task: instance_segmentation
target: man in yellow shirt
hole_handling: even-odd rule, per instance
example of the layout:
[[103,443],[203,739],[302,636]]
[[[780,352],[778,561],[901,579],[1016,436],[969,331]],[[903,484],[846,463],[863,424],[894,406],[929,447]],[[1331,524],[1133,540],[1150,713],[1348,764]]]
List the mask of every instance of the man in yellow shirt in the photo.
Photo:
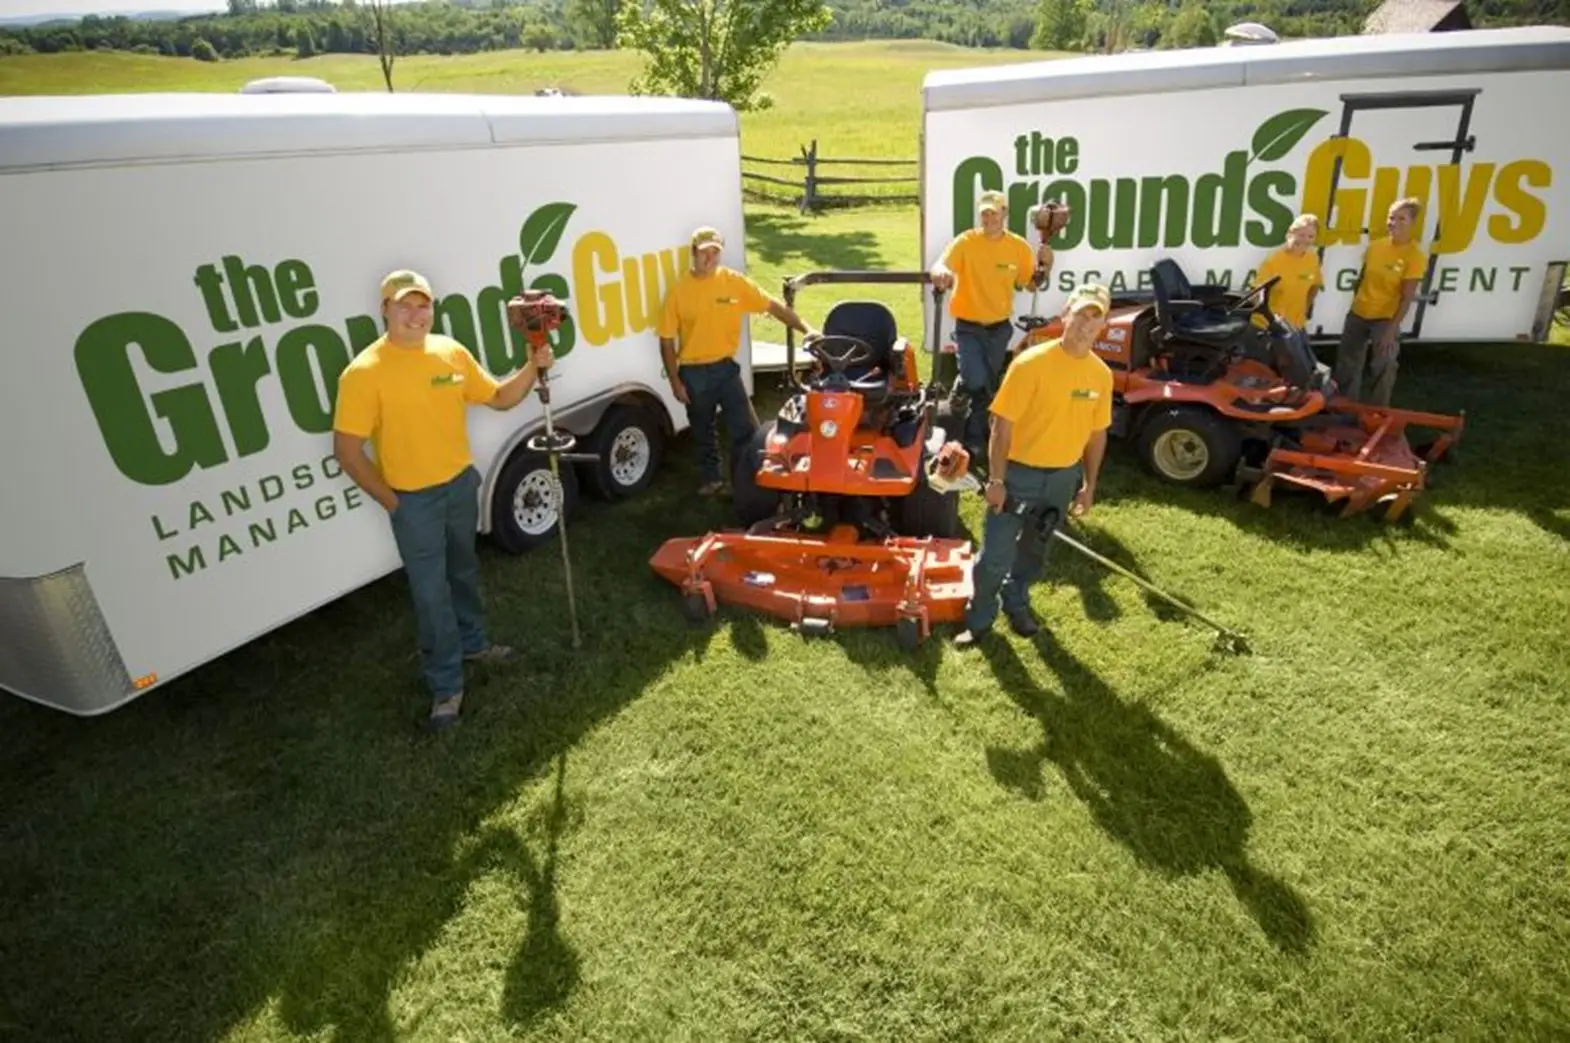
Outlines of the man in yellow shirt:
[[1065,512],[1081,515],[1091,508],[1112,415],[1113,378],[1110,368],[1090,349],[1105,327],[1111,298],[1107,288],[1087,283],[1074,290],[1064,308],[1064,335],[1021,352],[1009,367],[991,407],[990,461],[985,496],[988,505],[981,551],[973,571],[974,593],[966,611],[966,629],[955,638],[959,647],[970,647],[990,633],[1000,604],[1015,633],[1029,637],[1041,630],[1029,606],[1029,590],[1042,571],[1051,535]]
[[[1387,217],[1387,236],[1372,240],[1367,247],[1358,286],[1341,335],[1333,375],[1341,394],[1361,402],[1363,375],[1366,361],[1373,386],[1367,402],[1390,406],[1398,365],[1400,327],[1416,298],[1428,259],[1414,240],[1421,211],[1421,201],[1411,197],[1392,204]],[[1370,342],[1374,348],[1369,359]]]
[[[418,273],[405,270],[389,273],[380,286],[386,332],[357,356],[339,377],[334,424],[334,452],[346,475],[389,512],[390,524],[410,585],[424,676],[433,698],[430,725],[437,730],[457,721],[463,697],[463,661],[500,662],[515,658],[514,650],[487,640],[476,547],[480,477],[473,465],[466,425],[466,407],[479,404],[503,411],[519,404],[554,360],[548,345],[539,349],[514,376],[498,383],[459,341],[432,332],[434,296],[429,282]],[[364,452],[368,440],[375,452],[375,464]]]
[[1033,253],[1027,240],[1006,228],[1008,210],[1003,192],[987,191],[978,200],[979,225],[963,232],[948,244],[930,274],[934,287],[945,290],[955,288],[948,308],[955,321],[955,341],[960,381],[970,401],[961,439],[976,458],[984,456],[990,402],[997,393],[1007,364],[1014,296],[1019,290],[1038,288],[1045,283],[1050,269],[1050,248],[1043,244],[1040,257]]
[[793,310],[764,292],[749,276],[719,264],[725,241],[716,229],[703,226],[692,234],[690,268],[670,289],[664,301],[657,329],[665,371],[675,398],[685,406],[696,438],[702,479],[699,495],[713,495],[725,487],[715,435],[716,411],[724,415],[733,468],[758,425],[735,357],[745,316],[765,312],[807,337],[815,335]]
[[[1313,214],[1304,214],[1296,218],[1289,228],[1285,244],[1262,263],[1255,277],[1256,286],[1278,275],[1280,279],[1267,294],[1267,305],[1273,313],[1297,331],[1305,330],[1315,297],[1324,286],[1322,270],[1314,248],[1319,222]],[[1264,317],[1257,314],[1252,317],[1255,325],[1265,329],[1266,323]]]

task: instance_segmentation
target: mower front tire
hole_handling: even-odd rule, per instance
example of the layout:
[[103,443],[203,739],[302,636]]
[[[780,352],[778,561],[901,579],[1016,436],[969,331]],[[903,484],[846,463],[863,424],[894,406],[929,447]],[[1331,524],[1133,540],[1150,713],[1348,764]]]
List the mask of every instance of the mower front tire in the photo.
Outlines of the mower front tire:
[[563,510],[569,518],[575,513],[579,494],[577,475],[572,465],[560,462],[560,483],[553,476],[547,455],[524,450],[515,454],[502,470],[492,497],[492,539],[504,550],[513,554],[522,554],[549,540],[556,534]]
[[1202,408],[1179,406],[1159,409],[1146,417],[1140,431],[1138,442],[1140,457],[1147,468],[1157,477],[1171,484],[1190,487],[1212,487],[1226,483],[1235,472],[1241,455],[1242,441],[1239,431],[1231,421]]
[[776,425],[771,421],[757,429],[734,464],[733,483],[733,505],[738,521],[745,526],[750,526],[774,516],[780,508],[781,496],[777,491],[761,487],[757,484],[756,477],[767,442]]

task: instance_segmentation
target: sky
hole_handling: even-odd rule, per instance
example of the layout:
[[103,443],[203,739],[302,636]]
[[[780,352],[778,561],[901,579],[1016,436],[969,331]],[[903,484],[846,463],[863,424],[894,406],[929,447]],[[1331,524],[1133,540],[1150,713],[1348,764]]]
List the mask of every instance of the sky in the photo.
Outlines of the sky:
[[226,0],[0,0],[0,19],[38,15],[123,14],[137,11],[166,10],[195,13],[226,9]]

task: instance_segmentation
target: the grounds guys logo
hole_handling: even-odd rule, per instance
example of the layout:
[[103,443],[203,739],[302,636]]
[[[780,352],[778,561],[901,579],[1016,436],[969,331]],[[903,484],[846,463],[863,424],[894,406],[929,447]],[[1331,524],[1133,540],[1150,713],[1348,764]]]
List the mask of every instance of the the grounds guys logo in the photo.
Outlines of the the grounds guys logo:
[[[291,258],[265,263],[229,254],[195,269],[190,290],[199,296],[212,331],[199,335],[152,311],[125,311],[94,320],[82,330],[73,347],[77,372],[109,456],[126,479],[146,486],[167,486],[217,471],[231,462],[267,452],[281,423],[315,436],[330,433],[339,376],[352,358],[382,334],[380,316],[353,313],[326,322],[312,267],[303,259]],[[460,341],[499,379],[514,373],[528,358],[525,338],[505,322],[505,302],[527,287],[554,293],[568,309],[551,342],[558,360],[570,356],[581,340],[595,348],[654,327],[663,295],[684,267],[685,245],[625,258],[609,234],[593,229],[576,238],[563,261],[572,278],[551,270],[576,204],[558,201],[535,209],[520,226],[517,251],[499,259],[495,282],[472,293],[446,292],[436,301],[435,328]],[[176,580],[255,551],[365,506],[369,500],[348,480],[330,454],[280,465],[258,481],[210,484],[199,492],[174,495],[147,521]],[[264,411],[262,389],[270,381],[279,389],[287,411]],[[363,280],[372,287],[382,272],[366,271]]]
[[[1055,251],[1165,250],[1187,247],[1248,250],[1252,263],[1283,243],[1290,220],[1302,210],[1321,218],[1321,246],[1361,245],[1365,227],[1380,235],[1389,205],[1409,195],[1424,201],[1425,214],[1437,219],[1441,237],[1426,245],[1440,255],[1464,252],[1482,237],[1505,246],[1530,241],[1540,234],[1548,216],[1541,192],[1551,184],[1553,172],[1546,162],[1531,157],[1428,165],[1404,162],[1421,154],[1387,155],[1395,146],[1376,147],[1355,135],[1326,137],[1308,151],[1300,166],[1287,165],[1307,136],[1329,115],[1324,109],[1298,108],[1277,113],[1257,126],[1247,147],[1227,152],[1216,167],[1195,176],[1180,174],[1138,177],[1094,176],[1099,170],[1115,174],[1116,157],[1085,157],[1075,136],[1050,137],[1035,131],[1015,135],[1002,153],[1013,160],[1010,172],[992,154],[964,158],[952,174],[953,235],[973,226],[977,196],[988,189],[1006,192],[1012,230],[1025,235],[1028,208],[1042,201],[1057,199],[1072,206],[1071,221],[1051,240]],[[1080,281],[1109,281],[1114,291],[1148,283],[1147,264],[1136,273],[1108,272],[1104,262],[1099,272],[1059,270],[1060,289],[1069,290]],[[1479,268],[1470,279],[1473,288],[1490,288],[1499,271]],[[1204,282],[1232,282],[1233,272],[1210,271]],[[1205,134],[1183,149],[1200,148],[1215,136]]]

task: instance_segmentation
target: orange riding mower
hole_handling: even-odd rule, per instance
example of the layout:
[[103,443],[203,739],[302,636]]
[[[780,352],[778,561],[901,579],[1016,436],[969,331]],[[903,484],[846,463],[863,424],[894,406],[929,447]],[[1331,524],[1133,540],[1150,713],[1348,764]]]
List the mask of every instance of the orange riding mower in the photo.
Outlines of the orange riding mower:
[[[1282,322],[1268,308],[1267,295],[1279,276],[1239,293],[1218,285],[1192,286],[1176,262],[1163,258],[1151,268],[1152,290],[1114,293],[1108,324],[1093,349],[1113,371],[1115,396],[1112,435],[1133,438],[1143,463],[1156,477],[1178,486],[1251,488],[1250,500],[1267,508],[1277,485],[1310,490],[1341,506],[1342,517],[1383,506],[1385,521],[1398,521],[1427,486],[1429,471],[1460,439],[1466,418],[1358,403],[1338,394],[1328,367],[1317,360],[1305,335]],[[1023,334],[1013,351],[1062,335],[1062,317],[1027,316],[1016,322]],[[1408,442],[1408,432],[1418,428],[1434,432],[1417,448]]]
[[[898,331],[891,310],[875,300],[843,300],[830,309],[819,336],[802,346],[813,361],[804,378],[798,373],[794,331],[787,331],[787,371],[792,391],[774,419],[762,425],[734,465],[734,510],[742,529],[667,540],[650,561],[653,571],[681,589],[688,617],[701,621],[713,615],[722,601],[785,619],[806,634],[828,633],[839,627],[896,626],[899,643],[912,650],[930,635],[933,624],[961,621],[971,593],[971,543],[960,537],[959,496],[978,489],[966,451],[933,421],[942,392],[919,381],[914,346]],[[819,272],[785,280],[784,301],[793,306],[797,289],[818,284],[929,284],[927,272]],[[941,291],[934,290],[934,314],[941,325]]]

